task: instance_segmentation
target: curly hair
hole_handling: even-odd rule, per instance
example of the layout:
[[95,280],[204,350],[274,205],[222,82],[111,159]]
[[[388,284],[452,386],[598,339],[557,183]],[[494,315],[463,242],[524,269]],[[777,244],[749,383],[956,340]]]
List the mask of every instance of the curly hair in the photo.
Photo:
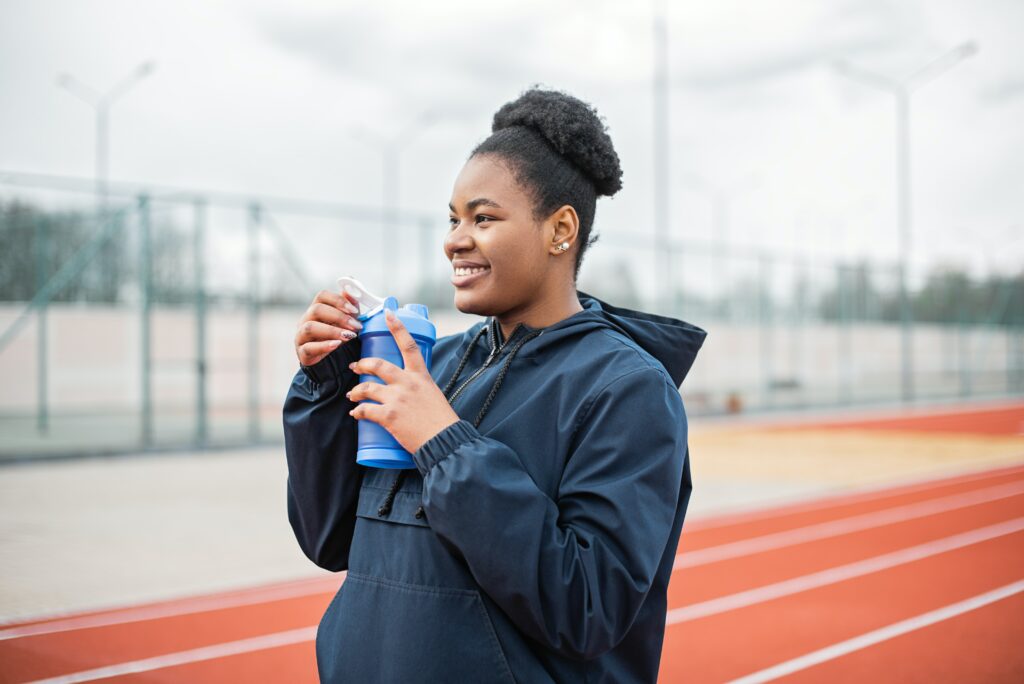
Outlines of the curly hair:
[[560,207],[567,204],[573,206],[579,218],[579,247],[575,258],[574,277],[578,276],[584,253],[598,238],[591,235],[597,197],[613,195],[622,188],[620,163],[603,121],[591,105],[561,91],[542,89],[535,85],[504,105],[494,114],[491,135],[473,149],[469,157],[491,153],[505,162],[519,183],[533,199],[533,217],[535,221],[543,220]]

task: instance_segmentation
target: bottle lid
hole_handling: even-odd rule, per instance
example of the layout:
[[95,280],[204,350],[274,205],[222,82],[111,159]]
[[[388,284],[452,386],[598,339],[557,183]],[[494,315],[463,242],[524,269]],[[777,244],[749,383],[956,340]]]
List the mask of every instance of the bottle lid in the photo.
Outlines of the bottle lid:
[[417,303],[410,303],[400,308],[395,297],[380,297],[368,291],[358,280],[351,276],[343,276],[337,280],[339,289],[352,295],[359,302],[361,313],[356,317],[365,324],[360,334],[388,331],[387,324],[382,314],[385,307],[395,312],[411,334],[430,339],[436,339],[436,328],[429,318],[428,306]]
[[360,312],[357,317],[360,321],[364,321],[381,309],[384,303],[385,299],[370,292],[366,288],[362,283],[352,276],[345,275],[337,280],[339,290],[349,293],[359,304],[360,308]]

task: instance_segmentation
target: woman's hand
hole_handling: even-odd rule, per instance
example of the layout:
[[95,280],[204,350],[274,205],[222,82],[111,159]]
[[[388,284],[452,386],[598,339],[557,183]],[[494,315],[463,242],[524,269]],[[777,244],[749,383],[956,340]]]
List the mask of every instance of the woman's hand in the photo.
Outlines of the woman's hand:
[[312,366],[324,358],[341,344],[356,337],[362,325],[356,318],[359,312],[357,301],[349,293],[339,294],[324,290],[316,295],[313,302],[300,321],[295,338],[296,354],[301,365]]
[[381,425],[411,454],[431,438],[450,425],[460,420],[429,373],[418,346],[402,322],[390,310],[386,310],[385,319],[403,357],[404,369],[383,359],[370,356],[348,366],[357,373],[375,375],[387,384],[370,381],[359,383],[345,395],[353,402],[371,400],[379,404],[361,403],[349,413],[357,419],[368,419]]

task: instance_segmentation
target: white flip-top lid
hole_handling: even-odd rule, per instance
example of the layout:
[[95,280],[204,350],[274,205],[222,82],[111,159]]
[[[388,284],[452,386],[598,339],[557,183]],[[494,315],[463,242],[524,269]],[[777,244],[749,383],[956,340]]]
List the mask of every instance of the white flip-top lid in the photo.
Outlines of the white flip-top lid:
[[370,292],[355,277],[346,275],[336,280],[340,291],[349,293],[359,303],[360,309],[360,313],[357,319],[364,320],[375,314],[383,305],[385,299]]

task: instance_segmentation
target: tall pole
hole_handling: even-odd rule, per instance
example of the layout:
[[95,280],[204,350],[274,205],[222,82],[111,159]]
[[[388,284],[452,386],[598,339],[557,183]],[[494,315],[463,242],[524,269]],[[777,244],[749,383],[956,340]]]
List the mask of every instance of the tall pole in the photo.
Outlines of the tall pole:
[[101,93],[95,90],[68,73],[57,74],[57,84],[79,99],[85,102],[94,109],[96,119],[95,150],[95,179],[98,199],[101,205],[106,203],[108,176],[109,135],[108,121],[110,109],[116,100],[123,96],[139,82],[155,70],[157,64],[151,60],[139,65],[129,74],[114,86],[105,92]]
[[[38,331],[37,331],[37,429],[42,436],[49,432],[48,368],[48,300],[42,304],[37,314]],[[49,279],[50,249],[49,229],[48,218],[39,218],[35,234],[36,278],[36,292],[42,291]]]
[[196,199],[193,206],[194,231],[193,240],[195,327],[196,367],[196,443],[200,446],[205,446],[209,438],[207,378],[208,371],[207,350],[207,305],[205,283],[205,244],[206,204],[203,199]]
[[910,154],[910,143],[909,92],[904,86],[895,89],[897,113],[897,141],[898,149],[897,160],[899,228],[899,296],[900,304],[902,373],[901,377],[902,397],[905,402],[913,401],[915,393],[914,385],[913,320],[910,292],[911,221]]
[[968,42],[950,50],[904,79],[897,80],[862,69],[841,61],[834,64],[839,73],[861,83],[884,91],[894,95],[896,101],[897,193],[897,217],[899,250],[899,292],[901,317],[902,398],[905,403],[914,401],[913,319],[909,288],[912,225],[910,159],[910,96],[914,90],[944,73],[957,63],[977,53],[978,48],[975,42]]
[[653,99],[653,147],[654,173],[653,188],[654,222],[656,301],[660,301],[669,306],[675,303],[672,273],[672,255],[669,248],[668,231],[669,118],[668,75],[668,35],[666,21],[667,4],[665,0],[653,0],[653,40],[654,54]]
[[260,298],[259,245],[262,211],[259,204],[253,203],[249,208],[248,231],[248,315],[247,319],[248,357],[248,430],[250,442],[258,442],[260,438],[260,400],[259,391],[260,356],[259,333]]
[[141,442],[144,447],[150,446],[153,441],[152,360],[151,325],[151,244],[150,201],[148,196],[142,195],[138,197],[139,243],[139,255],[140,337]]
[[[109,131],[110,110],[115,101],[124,95],[136,84],[155,70],[155,62],[151,60],[138,65],[133,71],[114,86],[105,92],[101,93],[86,85],[68,73],[58,74],[57,85],[64,89],[93,108],[95,115],[95,151],[94,155],[97,213],[100,226],[105,225],[108,215]],[[103,265],[110,296],[116,298],[120,271],[114,262],[117,248],[117,241],[112,239],[105,248],[107,263]]]

